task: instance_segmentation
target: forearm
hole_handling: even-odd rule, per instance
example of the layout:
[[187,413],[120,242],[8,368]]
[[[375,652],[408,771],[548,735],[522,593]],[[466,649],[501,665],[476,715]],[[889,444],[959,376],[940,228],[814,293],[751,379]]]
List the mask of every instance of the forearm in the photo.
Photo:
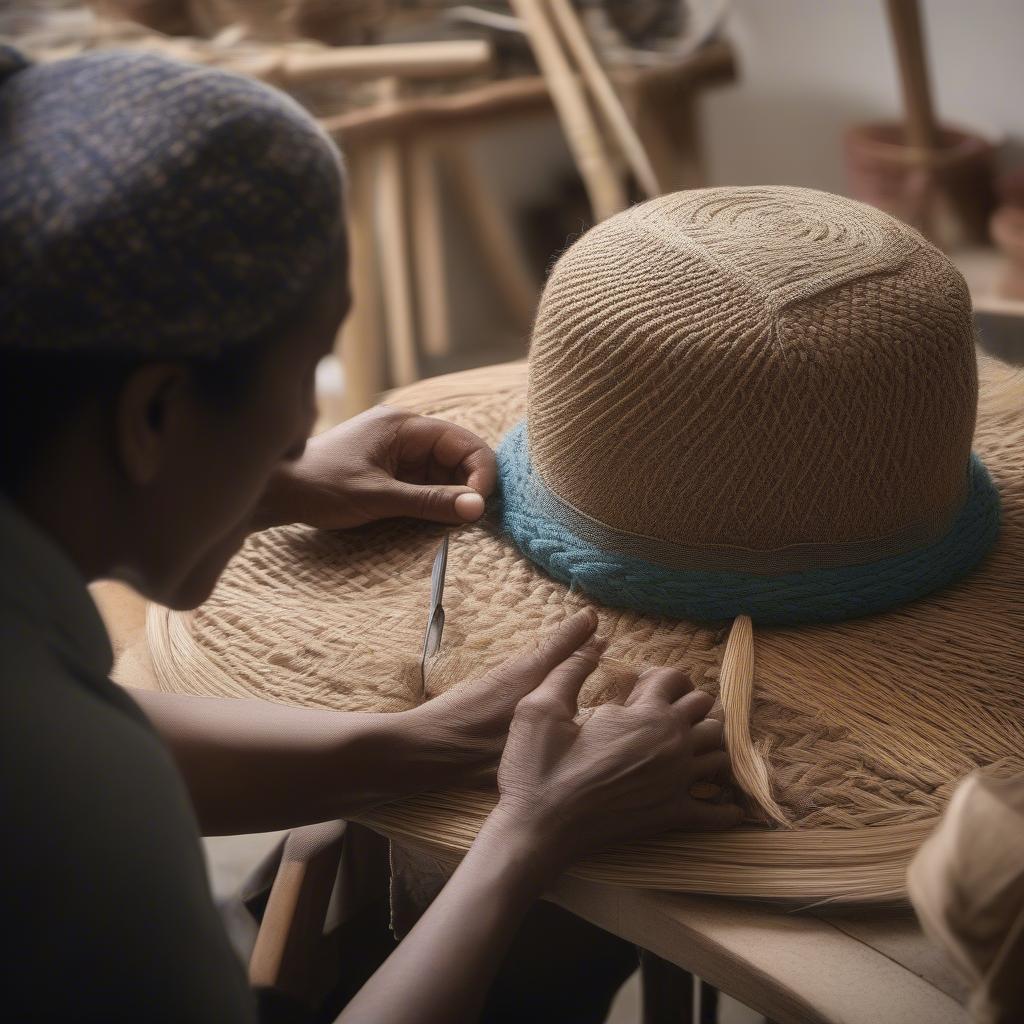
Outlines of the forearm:
[[449,782],[463,770],[471,771],[474,766],[442,737],[433,737],[416,716],[405,714],[367,714],[287,707],[266,702],[138,691],[133,695],[171,750],[184,777],[204,834],[211,835],[275,830],[313,822],[351,816],[371,806]]
[[493,813],[445,888],[393,954],[348,1005],[336,1024],[458,1024],[476,1020],[499,964],[527,910],[562,866],[562,859],[550,853],[527,834],[507,827]]

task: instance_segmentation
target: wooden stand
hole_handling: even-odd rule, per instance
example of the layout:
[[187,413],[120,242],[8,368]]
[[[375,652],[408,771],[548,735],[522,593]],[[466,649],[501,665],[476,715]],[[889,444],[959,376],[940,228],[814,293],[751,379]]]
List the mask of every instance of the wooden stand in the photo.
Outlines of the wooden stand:
[[[322,124],[343,148],[352,180],[349,199],[352,230],[353,311],[343,333],[340,355],[345,369],[346,410],[350,415],[368,407],[389,387],[415,379],[424,357],[448,354],[450,343],[450,293],[445,269],[441,177],[449,182],[451,199],[462,206],[475,234],[483,265],[516,328],[527,335],[540,289],[512,226],[472,158],[471,141],[483,132],[516,119],[551,115],[560,111],[547,79],[535,76],[498,81],[449,95],[393,97],[376,106],[325,119]],[[610,80],[635,120],[641,144],[627,161],[639,180],[666,190],[702,184],[694,104],[701,89],[733,80],[735,70],[731,50],[724,44],[711,44],[672,67],[617,72]],[[625,204],[625,190],[602,140],[603,168],[590,183],[596,191],[595,212],[613,213]],[[581,90],[580,80],[570,73],[572,88]],[[650,173],[643,170],[641,153],[647,155]],[[367,207],[380,213],[378,219],[366,213]]]

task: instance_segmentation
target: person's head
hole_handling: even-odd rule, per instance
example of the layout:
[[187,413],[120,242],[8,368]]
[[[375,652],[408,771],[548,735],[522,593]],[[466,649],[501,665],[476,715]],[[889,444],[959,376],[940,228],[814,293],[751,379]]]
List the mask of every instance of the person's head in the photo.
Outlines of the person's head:
[[[348,304],[342,173],[338,152],[307,115],[284,95],[246,79],[143,54],[99,53],[47,65],[19,66],[14,54],[0,52],[0,488],[48,524],[77,537],[76,557],[87,573],[121,575],[156,599],[180,608],[202,602],[243,538],[272,471],[300,453],[312,424],[314,370],[331,346]],[[101,523],[75,523],[75,515],[104,517]]]

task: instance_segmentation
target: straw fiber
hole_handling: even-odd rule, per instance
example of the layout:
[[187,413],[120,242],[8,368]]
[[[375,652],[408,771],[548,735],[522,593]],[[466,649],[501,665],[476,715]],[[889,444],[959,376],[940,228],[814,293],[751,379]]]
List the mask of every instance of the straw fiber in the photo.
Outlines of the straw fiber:
[[[606,527],[703,551],[724,548],[733,569],[747,569],[742,555],[756,556],[754,571],[777,572],[768,555],[787,555],[791,568],[821,565],[821,547],[845,546],[844,564],[874,560],[906,546],[939,536],[961,503],[976,407],[976,377],[969,295],[962,277],[947,257],[915,232],[879,211],[848,199],[798,187],[696,189],[663,196],[604,221],[573,244],[558,262],[545,286],[531,345],[528,424],[531,461],[548,487],[566,503]],[[802,563],[793,564],[793,546],[804,548]]]
[[[942,810],[954,783],[978,766],[994,765],[996,772],[1024,768],[1024,669],[1024,378],[992,362],[984,365],[976,444],[1003,497],[1003,526],[996,546],[974,574],[942,591],[890,613],[835,625],[756,631],[750,734],[771,775],[774,797],[793,829],[767,830],[755,824],[727,833],[674,834],[600,855],[575,869],[584,876],[630,885],[794,901],[903,899],[905,865]],[[149,627],[160,684],[168,689],[352,710],[402,710],[417,701],[420,650],[429,601],[430,567],[441,532],[432,526],[395,521],[341,534],[288,527],[253,536],[227,571],[210,601],[193,614],[151,610]],[[428,670],[428,696],[493,666],[587,600],[549,579],[486,523],[453,534],[445,595],[446,625],[440,652]],[[607,658],[581,695],[584,706],[622,696],[630,670],[652,663],[689,668],[697,684],[716,693],[727,625],[712,628],[599,607],[600,630],[612,637]],[[511,365],[425,381],[394,395],[394,404],[460,422],[494,443],[525,413],[526,366]],[[488,791],[435,793],[379,809],[369,819],[382,831],[457,852],[467,848],[494,798]]]

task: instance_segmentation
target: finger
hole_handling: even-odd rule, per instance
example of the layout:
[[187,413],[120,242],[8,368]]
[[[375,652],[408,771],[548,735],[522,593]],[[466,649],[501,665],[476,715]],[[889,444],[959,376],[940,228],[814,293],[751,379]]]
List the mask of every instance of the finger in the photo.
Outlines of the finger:
[[496,458],[487,443],[466,428],[435,418],[416,416],[404,421],[399,431],[399,463],[406,468],[417,465],[429,474],[431,469],[422,465],[430,460],[451,474],[450,482],[470,487],[485,498],[493,492],[497,477]]
[[549,672],[591,640],[597,627],[597,618],[593,611],[585,609],[570,616],[536,646],[511,658],[496,670],[500,675],[504,685],[520,689],[522,694],[528,692],[544,681]]
[[692,726],[705,718],[714,705],[714,698],[708,693],[698,690],[693,690],[676,701],[673,705]]
[[567,717],[572,718],[576,716],[578,708],[578,697],[584,683],[597,667],[607,644],[602,638],[592,637],[586,643],[550,671],[534,693],[544,699],[561,705]]
[[484,512],[485,502],[480,494],[468,487],[436,484],[419,484],[389,479],[384,486],[380,501],[388,510],[388,516],[405,516],[428,521],[454,525],[476,521]]
[[725,828],[736,826],[742,821],[743,813],[739,806],[732,804],[717,804],[686,797],[681,812],[681,824],[685,826],[708,826]]
[[724,750],[718,750],[694,757],[690,762],[687,772],[687,776],[691,782],[701,780],[710,780],[718,778],[727,774],[730,767],[730,757]]
[[722,748],[723,744],[723,725],[719,720],[705,718],[692,727],[690,734],[694,753],[699,754]]
[[661,667],[646,670],[640,675],[627,702],[629,704],[652,701],[673,703],[693,690],[692,682],[686,673],[677,669]]

